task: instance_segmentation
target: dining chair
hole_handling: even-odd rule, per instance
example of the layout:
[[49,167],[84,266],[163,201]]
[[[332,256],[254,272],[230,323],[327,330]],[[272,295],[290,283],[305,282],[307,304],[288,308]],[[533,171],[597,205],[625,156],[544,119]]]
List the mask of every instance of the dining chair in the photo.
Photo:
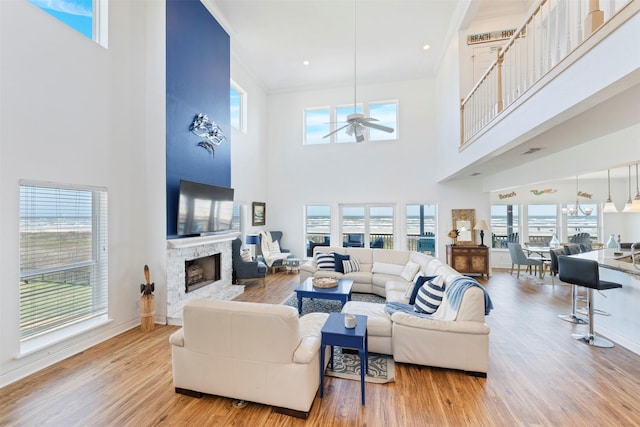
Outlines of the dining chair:
[[540,272],[539,276],[541,279],[545,277],[544,276],[546,269],[546,265],[545,263],[546,259],[537,257],[527,257],[519,243],[508,242],[508,247],[512,263],[511,270],[511,274],[513,274],[513,270],[515,265],[517,265],[517,278],[519,278],[520,270],[520,266],[525,264],[528,268],[533,267],[540,267]]

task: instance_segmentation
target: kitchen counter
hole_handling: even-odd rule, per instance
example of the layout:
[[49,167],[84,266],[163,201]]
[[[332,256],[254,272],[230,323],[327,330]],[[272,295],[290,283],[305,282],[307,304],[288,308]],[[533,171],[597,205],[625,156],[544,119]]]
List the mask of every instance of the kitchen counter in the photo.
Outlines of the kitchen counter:
[[624,250],[620,251],[621,255],[614,255],[614,249],[600,249],[571,256],[579,258],[589,259],[597,261],[600,266],[601,267],[626,273],[640,277],[640,251],[636,248],[636,267],[630,262],[624,261],[621,259],[629,259],[631,252],[628,250]]

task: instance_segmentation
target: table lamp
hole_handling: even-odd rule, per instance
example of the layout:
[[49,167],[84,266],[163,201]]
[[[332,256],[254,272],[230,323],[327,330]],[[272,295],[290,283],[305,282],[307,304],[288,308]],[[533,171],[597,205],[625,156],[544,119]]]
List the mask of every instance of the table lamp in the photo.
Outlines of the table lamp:
[[246,240],[245,243],[250,246],[250,248],[252,259],[255,259],[255,245],[256,245],[260,243],[260,236],[256,234],[250,234],[246,236]]
[[490,230],[489,226],[485,220],[481,220],[474,226],[473,230],[479,230],[480,234],[481,242],[479,246],[485,247],[483,240],[484,238],[484,231],[486,230]]

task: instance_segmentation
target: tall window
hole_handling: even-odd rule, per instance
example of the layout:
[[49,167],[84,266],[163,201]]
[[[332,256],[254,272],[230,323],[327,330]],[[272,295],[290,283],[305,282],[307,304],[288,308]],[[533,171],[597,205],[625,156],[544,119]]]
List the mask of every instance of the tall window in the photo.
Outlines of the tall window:
[[106,47],[107,45],[107,0],[66,0],[62,1],[40,0],[28,0],[33,4],[62,22],[90,39],[95,41]]
[[519,214],[519,209],[518,205],[491,205],[491,224],[490,224],[492,239],[491,248],[507,248],[507,242],[512,241],[519,242],[519,225],[520,221]]
[[246,132],[246,92],[242,90],[239,86],[232,81],[230,88],[230,123],[232,127],[241,131]]
[[107,194],[105,189],[51,185],[47,183],[32,183],[24,181],[20,185],[20,334],[22,341],[83,320],[107,315]]
[[538,246],[548,246],[554,235],[558,236],[558,228],[557,205],[527,205],[527,227],[528,241],[531,245]]
[[598,240],[599,230],[599,223],[598,204],[582,204],[581,202],[580,207],[584,210],[589,209],[593,210],[590,215],[586,216],[579,212],[575,215],[566,214],[567,234],[568,240],[571,241],[572,236],[582,233],[589,233],[591,242],[595,242]]
[[341,225],[343,241],[342,244],[346,247],[363,247],[393,249],[394,241],[394,210],[392,206],[355,206],[343,205],[341,208]]
[[398,125],[397,116],[397,102],[386,102],[384,103],[371,103],[369,106],[369,116],[377,119],[378,121],[373,123],[393,128],[393,132],[389,133],[379,130],[373,128],[369,128],[369,139],[372,141],[389,140],[393,140],[397,139],[398,130],[397,125]]
[[305,231],[307,250],[307,256],[309,257],[313,256],[313,249],[317,246],[329,246],[330,242],[331,228],[331,209],[329,205],[307,205],[305,208]]
[[304,137],[305,135],[304,143],[308,145],[323,144],[327,144],[330,142],[330,138],[322,138],[330,132],[330,126],[331,116],[329,107],[320,108],[304,109]]
[[436,206],[431,204],[406,205],[406,216],[407,250],[417,251],[435,254],[436,246]]

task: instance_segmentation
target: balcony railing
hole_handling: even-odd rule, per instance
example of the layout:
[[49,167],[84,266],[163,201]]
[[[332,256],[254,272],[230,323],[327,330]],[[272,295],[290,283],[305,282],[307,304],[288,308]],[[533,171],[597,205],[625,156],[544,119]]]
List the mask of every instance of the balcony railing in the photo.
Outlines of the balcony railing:
[[559,66],[562,62],[566,68],[571,61],[562,61],[579,48],[592,34],[604,27],[603,23],[607,23],[624,9],[633,3],[637,4],[640,0],[541,0],[508,41],[499,49],[496,58],[461,104],[461,145],[469,143],[499,115],[511,105],[531,94],[531,89],[553,71],[558,73],[563,70]]
[[[407,234],[407,249],[411,251],[419,251],[435,253],[435,236],[427,235]],[[374,233],[369,235],[369,247],[373,248],[388,249],[393,249],[394,245],[394,234]],[[307,256],[312,256],[313,250],[316,246],[329,246],[330,235],[321,233],[307,233]],[[364,233],[343,233],[342,238],[342,245],[345,247],[364,247]]]

